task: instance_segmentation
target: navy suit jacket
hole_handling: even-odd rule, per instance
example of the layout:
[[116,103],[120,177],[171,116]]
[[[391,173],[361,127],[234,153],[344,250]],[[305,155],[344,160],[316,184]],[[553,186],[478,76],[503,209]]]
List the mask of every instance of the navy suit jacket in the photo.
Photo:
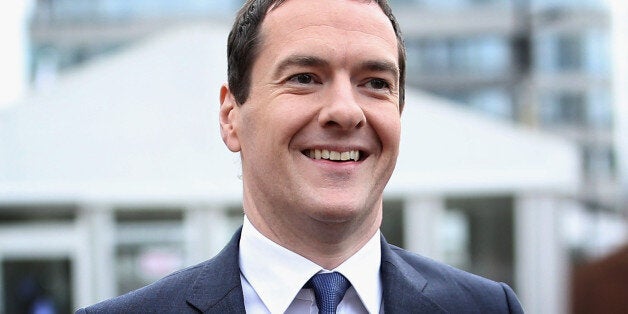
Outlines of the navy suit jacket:
[[[401,313],[523,313],[521,306],[512,290],[505,283],[498,283],[451,267],[409,252],[389,244],[382,238],[382,259],[380,271],[383,285],[384,312],[388,314]],[[239,247],[240,231],[238,231],[224,249],[215,257],[207,261],[174,273],[146,287],[77,311],[77,313],[245,313],[243,294],[240,280],[239,257]]]

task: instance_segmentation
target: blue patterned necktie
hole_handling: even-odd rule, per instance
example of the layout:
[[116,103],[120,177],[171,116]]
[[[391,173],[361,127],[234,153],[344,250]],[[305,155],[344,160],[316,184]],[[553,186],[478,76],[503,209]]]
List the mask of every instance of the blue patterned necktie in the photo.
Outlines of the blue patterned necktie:
[[305,286],[307,288],[312,288],[314,291],[317,305],[320,314],[335,314],[337,307],[343,298],[347,290],[352,284],[341,274],[337,272],[333,272],[331,273],[322,273],[314,275]]

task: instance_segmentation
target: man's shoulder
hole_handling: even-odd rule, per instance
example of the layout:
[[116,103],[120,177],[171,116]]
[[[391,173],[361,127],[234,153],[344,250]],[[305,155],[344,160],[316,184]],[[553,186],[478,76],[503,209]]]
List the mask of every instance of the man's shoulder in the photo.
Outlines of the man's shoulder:
[[392,245],[390,247],[393,252],[414,269],[420,272],[425,279],[433,283],[435,281],[464,281],[476,285],[493,285],[497,283],[491,280],[468,272],[439,261],[434,260],[428,257],[417,254]]
[[506,284],[498,282],[473,274],[432,259],[408,251],[389,244],[390,253],[396,257],[388,258],[390,262],[397,270],[391,273],[403,274],[406,278],[412,278],[415,291],[427,297],[445,312],[465,312],[518,313],[522,312],[519,302],[511,288]]
[[214,313],[229,312],[243,312],[243,303],[238,262],[238,243],[241,231],[237,231],[229,242],[220,253],[211,259],[175,272],[147,286],[77,311],[77,313],[128,313],[169,312],[184,313],[189,311],[196,313],[198,309]]
[[156,310],[170,309],[174,311],[183,312],[191,309],[186,302],[186,298],[193,283],[197,278],[204,267],[211,263],[211,260],[175,272],[151,284],[111,299],[106,300],[86,308],[78,311],[77,313],[141,313]]

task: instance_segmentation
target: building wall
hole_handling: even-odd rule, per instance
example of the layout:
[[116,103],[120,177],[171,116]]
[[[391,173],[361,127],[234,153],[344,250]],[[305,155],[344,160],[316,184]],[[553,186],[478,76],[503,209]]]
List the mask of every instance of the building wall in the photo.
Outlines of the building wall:
[[619,209],[624,211],[624,213],[628,213],[628,90],[624,87],[628,86],[628,36],[625,34],[628,29],[628,6],[624,1],[614,0],[612,2],[613,21],[612,28],[613,55],[614,103],[615,118],[614,123],[616,127],[615,142],[618,173],[620,178],[620,194],[617,200],[619,204]]
[[454,100],[461,104],[493,116],[514,121],[559,135],[579,143],[583,162],[581,171],[585,179],[579,195],[595,210],[614,209],[618,192],[618,178],[614,142],[610,31],[610,12],[604,1],[546,1],[455,1],[451,2],[419,1],[392,1],[398,13],[408,48],[408,84]]

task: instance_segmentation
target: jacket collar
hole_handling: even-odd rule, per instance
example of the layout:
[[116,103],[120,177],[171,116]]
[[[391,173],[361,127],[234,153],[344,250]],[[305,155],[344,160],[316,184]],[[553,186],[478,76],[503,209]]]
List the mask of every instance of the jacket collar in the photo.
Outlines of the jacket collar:
[[[240,278],[239,261],[239,241],[242,229],[239,229],[224,249],[216,256],[202,265],[202,269],[188,292],[187,303],[204,313],[245,313],[244,301]],[[380,268],[383,285],[383,291],[384,309],[386,313],[399,313],[408,311],[426,313],[444,313],[444,309],[423,293],[429,282],[413,267],[394,251],[392,246],[381,236],[382,263]]]
[[204,313],[245,313],[244,301],[240,278],[239,261],[238,262],[239,250],[239,242],[241,230],[240,228],[221,252],[213,258],[202,265],[202,269],[195,281],[188,291],[187,303]]
[[427,280],[413,267],[409,264],[393,250],[394,247],[387,243],[382,235],[382,255],[381,272],[383,287],[384,313],[401,313],[410,311],[414,313],[446,313],[444,309],[423,293],[424,290],[428,284]]

